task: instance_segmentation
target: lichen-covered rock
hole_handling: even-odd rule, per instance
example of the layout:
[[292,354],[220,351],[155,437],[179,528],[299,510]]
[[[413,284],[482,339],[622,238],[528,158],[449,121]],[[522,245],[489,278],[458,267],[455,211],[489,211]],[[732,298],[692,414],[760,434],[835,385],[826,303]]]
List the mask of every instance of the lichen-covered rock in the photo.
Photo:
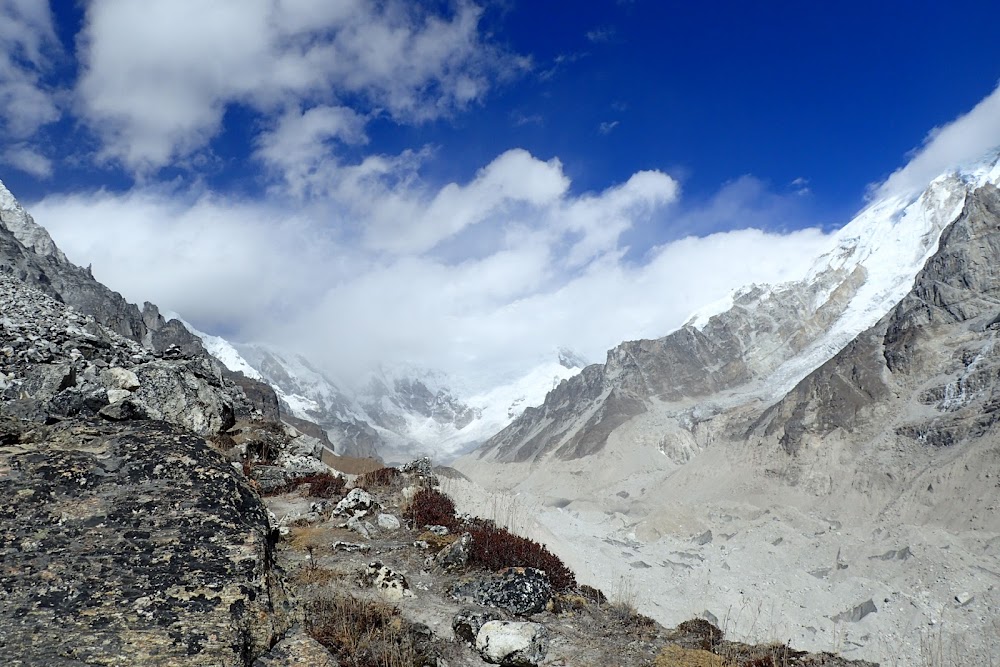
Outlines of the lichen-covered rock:
[[435,565],[444,570],[454,570],[465,566],[468,562],[472,538],[469,533],[463,533],[459,539],[439,551],[435,558]]
[[380,506],[373,496],[363,489],[355,488],[350,491],[347,496],[338,503],[334,510],[334,514],[339,515],[353,517],[359,517],[364,516],[371,511],[377,510]]
[[289,625],[288,602],[279,573],[273,569],[274,539],[265,508],[244,480],[222,456],[199,437],[162,422],[146,421],[115,422],[76,419],[49,426],[0,419],[0,516],[5,517],[0,535],[0,665],[248,665],[278,640]]
[[373,561],[367,567],[362,575],[363,582],[374,587],[390,600],[399,600],[405,597],[415,597],[404,575],[389,568],[378,561]]
[[538,623],[505,621],[489,621],[479,630],[476,640],[476,647],[483,659],[490,663],[508,667],[532,667],[544,660],[548,647],[548,633],[545,627]]
[[479,610],[468,608],[463,608],[453,617],[452,628],[456,638],[470,645],[474,646],[480,629],[489,621],[503,620],[499,612],[492,610]]
[[182,426],[196,433],[207,435],[228,429],[236,423],[232,396],[225,390],[220,366],[204,356],[181,362],[157,360],[138,366],[134,369],[141,385],[134,395],[146,409],[147,414],[154,419],[162,419]]
[[506,568],[496,576],[486,579],[459,584],[452,588],[452,596],[462,601],[475,603],[484,606],[504,609],[519,616],[542,612],[551,598],[551,584],[543,571],[532,568]]

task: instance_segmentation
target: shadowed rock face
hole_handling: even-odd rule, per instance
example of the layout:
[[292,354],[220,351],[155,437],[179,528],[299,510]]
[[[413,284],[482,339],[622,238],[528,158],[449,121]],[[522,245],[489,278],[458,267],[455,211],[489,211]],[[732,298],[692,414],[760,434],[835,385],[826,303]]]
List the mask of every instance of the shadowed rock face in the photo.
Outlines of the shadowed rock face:
[[49,235],[16,201],[0,182],[0,269],[37,289],[85,314],[93,316],[96,321],[122,336],[144,343],[161,352],[173,343],[189,349],[187,353],[204,352],[199,340],[191,334],[178,322],[170,325],[150,303],[141,311],[134,305],[127,302],[122,296],[95,280],[90,270],[72,264],[54,243]]
[[143,421],[124,424],[73,419],[49,428],[8,419],[0,421],[0,509],[5,525],[0,534],[0,662],[6,665],[248,665],[275,642],[290,623],[285,589],[273,568],[274,543],[265,508],[244,480],[223,457],[199,437],[161,422]]
[[850,431],[887,416],[891,403],[896,434],[933,446],[946,447],[986,434],[1000,421],[1000,351],[995,344],[1000,313],[1000,190],[988,184],[970,195],[961,216],[942,234],[939,249],[917,276],[912,290],[888,315],[800,383],[784,399],[763,414],[751,431],[778,438],[787,453],[797,453],[809,437],[818,438],[839,428]]

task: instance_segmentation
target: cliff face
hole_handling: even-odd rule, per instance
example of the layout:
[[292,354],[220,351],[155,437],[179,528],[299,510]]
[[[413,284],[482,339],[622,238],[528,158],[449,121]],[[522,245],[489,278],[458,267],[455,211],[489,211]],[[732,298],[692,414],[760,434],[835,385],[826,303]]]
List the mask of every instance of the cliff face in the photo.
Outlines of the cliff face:
[[838,429],[850,432],[891,426],[895,434],[934,447],[950,447],[993,432],[1000,417],[1000,351],[995,350],[1000,318],[1000,190],[990,184],[971,194],[961,214],[942,236],[939,249],[917,276],[913,288],[891,312],[797,386],[759,419],[752,432],[778,437],[783,450],[793,454]]

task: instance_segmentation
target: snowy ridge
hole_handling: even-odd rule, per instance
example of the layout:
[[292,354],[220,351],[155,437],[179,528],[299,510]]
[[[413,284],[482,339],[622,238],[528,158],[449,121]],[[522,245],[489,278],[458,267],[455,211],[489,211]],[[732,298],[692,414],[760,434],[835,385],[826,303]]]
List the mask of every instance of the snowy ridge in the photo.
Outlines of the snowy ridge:
[[802,280],[774,285],[753,285],[735,290],[727,297],[696,311],[685,324],[703,331],[713,318],[722,315],[732,308],[738,298],[752,290],[759,290],[758,300],[786,291],[819,288],[811,306],[813,313],[825,305],[853,272],[862,272],[863,280],[833,325],[806,348],[779,366],[767,380],[767,397],[773,399],[782,395],[810,372],[837,353],[861,332],[872,326],[908,293],[917,274],[937,249],[941,233],[961,212],[969,192],[987,183],[1000,184],[1000,155],[994,152],[985,160],[956,172],[936,178],[919,196],[892,196],[874,203],[862,211],[849,223],[831,236],[830,250],[817,259]]
[[365,425],[378,434],[388,450],[400,457],[429,454],[442,461],[456,456],[483,442],[507,425],[528,407],[540,405],[548,392],[562,381],[578,373],[587,362],[568,348],[559,348],[551,359],[541,361],[522,376],[484,391],[452,390],[453,380],[440,371],[407,365],[380,368],[353,385],[333,380],[299,355],[263,344],[234,344],[223,338],[202,332],[174,313],[164,313],[165,317],[179,319],[189,331],[200,338],[207,351],[229,369],[270,384],[293,416],[323,424],[332,420]]
[[222,337],[210,335],[199,330],[181,317],[176,313],[168,311],[162,311],[166,320],[177,319],[194,335],[201,339],[203,345],[208,352],[231,371],[241,372],[249,378],[261,381],[265,378],[243,358],[231,343]]

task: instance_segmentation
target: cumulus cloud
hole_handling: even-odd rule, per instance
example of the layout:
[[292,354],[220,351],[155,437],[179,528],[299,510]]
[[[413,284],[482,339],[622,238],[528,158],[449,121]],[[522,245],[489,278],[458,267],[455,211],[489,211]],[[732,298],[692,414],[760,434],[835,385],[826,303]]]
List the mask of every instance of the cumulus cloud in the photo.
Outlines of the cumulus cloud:
[[120,161],[134,172],[147,173],[203,148],[219,133],[226,109],[239,104],[279,123],[263,141],[261,157],[273,157],[267,148],[280,145],[282,127],[290,123],[305,125],[320,138],[359,136],[358,116],[346,117],[343,99],[350,99],[356,113],[384,113],[397,122],[416,123],[446,115],[480,100],[495,82],[527,66],[527,60],[506,53],[485,40],[479,32],[480,8],[468,2],[459,3],[451,14],[443,17],[401,0],[328,2],[324,0],[220,0],[207,4],[194,0],[151,0],[139,4],[128,0],[95,0],[89,4],[78,53],[84,69],[77,87],[81,113],[104,142],[103,157]]
[[882,184],[871,189],[873,197],[910,193],[921,190],[932,180],[948,169],[982,158],[986,151],[1000,147],[1000,84],[996,89],[969,111],[948,124],[931,130],[920,148],[916,149],[908,163],[896,171]]
[[0,152],[0,159],[6,164],[36,176],[45,177],[51,173],[51,162],[37,150],[24,144],[42,127],[59,119],[60,113],[55,101],[55,93],[44,84],[45,74],[51,64],[52,54],[59,52],[59,44],[55,34],[48,3],[35,0],[0,0],[0,137],[0,145],[7,143],[7,147]]
[[[559,160],[541,160],[520,149],[499,155],[469,180],[435,189],[416,181],[389,192],[387,183],[411,177],[414,157],[370,158],[351,183],[358,201],[344,206],[361,231],[379,229],[378,234],[354,234],[330,220],[330,209],[299,208],[295,215],[278,203],[230,199],[208,194],[139,188],[125,195],[107,192],[49,197],[29,207],[74,261],[93,264],[95,275],[134,301],[150,300],[180,313],[201,328],[246,340],[270,340],[301,351],[318,363],[350,376],[377,362],[414,364],[442,369],[472,383],[517,375],[551,354],[556,345],[570,345],[594,360],[623,339],[660,336],[682,323],[693,310],[750,281],[778,281],[796,277],[829,240],[815,229],[784,235],[747,230],[680,239],[652,248],[639,263],[627,260],[622,235],[641,226],[667,224],[678,217],[678,183],[662,172],[638,172],[624,182],[598,192],[575,194]],[[396,196],[396,201],[380,202],[382,194]],[[481,233],[489,242],[476,244]]]

